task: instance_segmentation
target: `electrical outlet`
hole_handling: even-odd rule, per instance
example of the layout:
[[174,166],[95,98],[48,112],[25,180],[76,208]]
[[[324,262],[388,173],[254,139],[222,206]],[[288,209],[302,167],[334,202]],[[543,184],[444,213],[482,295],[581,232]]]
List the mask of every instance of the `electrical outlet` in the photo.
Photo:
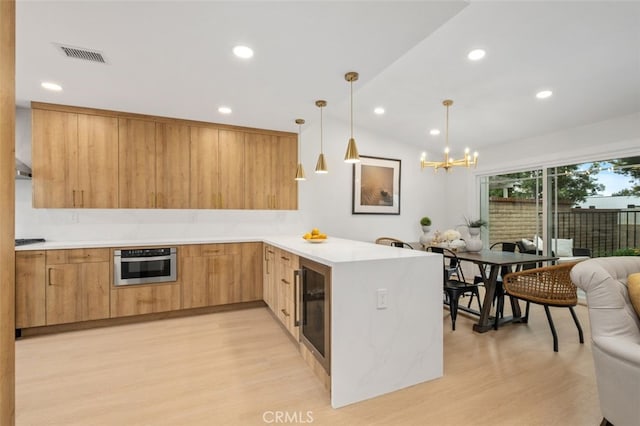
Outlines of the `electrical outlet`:
[[386,309],[388,306],[388,293],[387,289],[378,289],[377,292],[377,309]]

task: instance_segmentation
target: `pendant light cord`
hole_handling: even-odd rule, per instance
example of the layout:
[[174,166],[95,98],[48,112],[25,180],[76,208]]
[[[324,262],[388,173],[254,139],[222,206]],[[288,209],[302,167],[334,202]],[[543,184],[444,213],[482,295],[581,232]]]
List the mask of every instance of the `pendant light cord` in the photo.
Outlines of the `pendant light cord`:
[[353,140],[353,81],[350,81],[350,125],[351,137]]
[[446,147],[449,148],[448,138],[449,134],[449,105],[447,105],[446,108]]
[[321,124],[320,130],[320,134],[321,150],[321,154],[323,154],[323,107],[320,107],[321,116],[320,119],[320,126]]

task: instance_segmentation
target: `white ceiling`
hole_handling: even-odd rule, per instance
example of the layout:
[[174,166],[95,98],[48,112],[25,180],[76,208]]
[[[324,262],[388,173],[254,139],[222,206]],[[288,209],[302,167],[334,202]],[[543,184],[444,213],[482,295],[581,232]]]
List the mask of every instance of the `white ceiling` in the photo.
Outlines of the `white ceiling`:
[[[640,2],[586,2],[422,1],[227,2],[109,1],[72,2],[17,0],[16,92],[18,105],[26,107],[32,100],[290,131],[298,131],[293,119],[300,117],[312,123],[320,117],[313,101],[326,98],[325,120],[348,121],[349,85],[343,78],[346,71],[358,71],[361,79],[354,84],[354,115],[356,125],[401,142],[440,152],[445,136],[431,137],[427,130],[444,126],[443,98],[455,100],[450,112],[450,140],[452,149],[518,140],[640,111]],[[53,43],[100,50],[108,61],[107,65],[66,58]],[[230,49],[240,42],[255,49],[255,56],[248,61],[234,57]],[[488,56],[480,62],[470,62],[465,54],[475,47],[485,48]],[[42,81],[54,81],[64,86],[61,93],[47,92],[39,86]],[[553,89],[554,97],[541,101],[534,98],[535,93],[544,88]],[[234,108],[231,116],[220,115],[216,110],[221,104]],[[384,106],[387,112],[381,117],[372,113],[375,106]]]

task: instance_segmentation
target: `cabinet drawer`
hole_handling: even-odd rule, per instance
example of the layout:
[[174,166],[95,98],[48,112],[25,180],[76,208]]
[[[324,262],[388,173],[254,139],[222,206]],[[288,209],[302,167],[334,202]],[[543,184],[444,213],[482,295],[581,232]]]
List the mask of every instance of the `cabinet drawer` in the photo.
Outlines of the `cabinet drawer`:
[[111,256],[110,249],[107,248],[103,249],[83,249],[61,250],[48,250],[46,253],[46,261],[47,265],[58,264],[81,263],[94,262],[107,262],[111,261]]
[[298,269],[298,256],[282,250],[278,250],[277,258],[276,260],[280,265],[288,267],[294,269]]
[[123,287],[111,290],[111,303],[110,316],[113,318],[118,317],[176,310],[180,309],[181,305],[181,286],[178,284],[152,284],[150,285]]

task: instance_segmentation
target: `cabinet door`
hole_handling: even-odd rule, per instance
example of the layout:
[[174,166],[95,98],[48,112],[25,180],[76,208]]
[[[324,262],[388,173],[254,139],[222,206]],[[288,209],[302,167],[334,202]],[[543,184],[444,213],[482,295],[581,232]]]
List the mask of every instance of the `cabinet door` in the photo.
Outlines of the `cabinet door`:
[[273,209],[275,204],[275,195],[272,190],[272,171],[274,167],[272,163],[275,159],[271,157],[273,156],[276,138],[272,136],[263,134],[247,133],[245,136],[245,148],[244,163],[251,166],[245,168],[245,208],[250,209]]
[[15,328],[23,328],[39,326],[43,326],[46,324],[45,283],[45,255],[44,251],[26,251],[22,252],[16,252],[15,267],[16,324]]
[[32,133],[33,207],[38,208],[74,208],[74,198],[80,196],[76,194],[77,171],[76,166],[78,130],[78,114],[70,113],[33,109],[32,114]]
[[207,306],[209,305],[208,295],[209,281],[211,280],[209,274],[209,258],[201,256],[185,257],[181,256],[179,272],[182,284],[182,307],[186,309]]
[[209,305],[217,305],[241,302],[241,296],[241,249],[240,244],[224,244],[224,252],[219,255],[208,257],[208,265],[210,278],[209,283],[209,296],[208,294]]
[[118,208],[118,123],[117,118],[103,116],[78,114],[78,153],[76,166],[78,179],[75,190],[80,192],[79,197],[76,201],[76,205],[83,208]]
[[276,276],[277,275],[275,258],[276,254],[276,249],[272,246],[265,244],[263,249],[264,253],[263,258],[263,296],[264,300],[274,313],[277,312],[275,288]]
[[100,319],[109,317],[109,302],[110,262],[96,262],[94,263],[82,263],[47,265],[46,272],[46,324],[49,325]]
[[156,173],[155,122],[149,121],[119,118],[119,125],[118,149],[119,203],[119,208],[155,208],[156,184]]
[[253,167],[253,163],[245,163],[245,134],[241,132],[224,130],[219,130],[218,176],[220,199],[220,203],[218,208],[231,209],[241,209],[245,208],[245,169],[249,169]]
[[297,165],[297,141],[296,137],[277,137],[276,155],[277,161],[272,162],[274,167],[271,172],[274,178],[272,183],[273,187],[272,191],[275,195],[275,204],[274,208],[282,210],[297,210],[298,206],[298,182],[294,179]]
[[219,189],[218,168],[219,163],[218,154],[218,130],[214,128],[209,128],[191,127],[190,131],[191,135],[190,145],[191,155],[190,190],[190,207],[196,209],[213,209],[221,207],[221,194]]
[[190,182],[190,127],[184,125],[164,123],[156,123],[156,207],[168,209],[184,209],[189,208]]
[[239,301],[242,302],[254,301],[263,299],[262,270],[262,243],[242,243],[242,260],[240,286],[240,294]]

